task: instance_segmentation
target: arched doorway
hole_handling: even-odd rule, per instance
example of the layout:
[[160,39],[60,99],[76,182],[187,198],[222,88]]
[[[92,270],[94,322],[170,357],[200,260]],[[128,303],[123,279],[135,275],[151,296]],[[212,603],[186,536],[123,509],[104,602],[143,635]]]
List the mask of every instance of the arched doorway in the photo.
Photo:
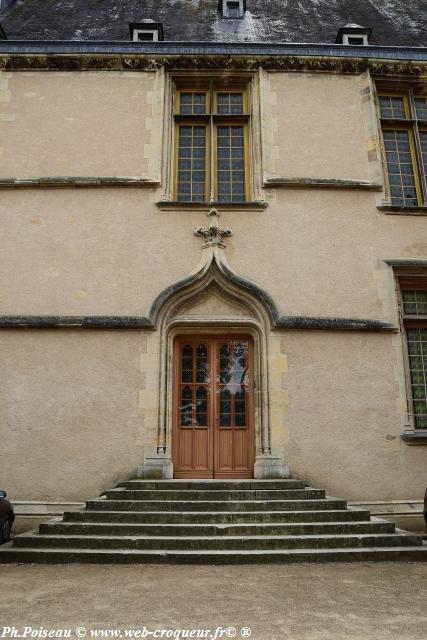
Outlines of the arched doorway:
[[[164,289],[154,301],[149,314],[150,327],[154,328],[159,350],[159,400],[157,446],[147,445],[140,473],[143,477],[253,477],[257,478],[288,477],[289,471],[281,453],[272,451],[270,411],[269,352],[271,336],[280,316],[272,298],[256,284],[237,275],[227,264],[222,238],[232,233],[219,227],[217,210],[209,212],[210,226],[197,228],[194,233],[205,238],[200,263],[192,273]],[[197,346],[204,347],[198,358],[205,358],[210,372],[209,380],[197,380]],[[231,393],[234,376],[248,376],[247,386],[240,383],[240,396]],[[245,351],[245,367],[236,366],[242,346]],[[183,372],[192,370],[192,381],[184,379]],[[191,356],[183,351],[185,344],[192,347]],[[185,357],[192,361],[187,367],[183,363]],[[243,389],[245,412],[241,410]],[[220,423],[228,421],[226,413],[230,414],[229,425]],[[221,356],[224,365],[221,371]]]

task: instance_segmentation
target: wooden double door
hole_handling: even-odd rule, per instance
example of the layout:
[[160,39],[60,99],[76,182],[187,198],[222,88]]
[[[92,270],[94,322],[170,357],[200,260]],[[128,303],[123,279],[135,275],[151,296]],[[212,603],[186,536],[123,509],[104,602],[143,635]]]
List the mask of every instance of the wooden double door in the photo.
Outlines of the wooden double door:
[[175,340],[174,351],[173,416],[172,453],[175,478],[252,478],[255,453],[254,432],[254,401],[253,346],[251,338],[247,336],[199,336],[193,337],[183,336]]

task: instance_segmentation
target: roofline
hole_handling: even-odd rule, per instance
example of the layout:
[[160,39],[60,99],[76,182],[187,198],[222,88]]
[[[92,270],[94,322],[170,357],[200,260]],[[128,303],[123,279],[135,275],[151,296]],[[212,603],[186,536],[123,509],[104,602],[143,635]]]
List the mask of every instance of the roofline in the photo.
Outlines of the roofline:
[[305,56],[315,56],[353,58],[427,61],[427,47],[378,46],[374,45],[365,46],[333,44],[287,43],[222,43],[202,42],[147,42],[139,43],[122,41],[41,41],[5,40],[0,42],[0,54],[81,54],[134,54],[190,56],[199,55],[235,55],[282,56],[286,55]]

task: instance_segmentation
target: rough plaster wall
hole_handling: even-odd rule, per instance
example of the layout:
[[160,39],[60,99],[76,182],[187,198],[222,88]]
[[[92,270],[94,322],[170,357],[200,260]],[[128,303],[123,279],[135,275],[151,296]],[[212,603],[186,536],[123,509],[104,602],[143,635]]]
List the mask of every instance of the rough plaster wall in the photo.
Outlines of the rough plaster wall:
[[[57,331],[2,331],[0,335],[2,359],[0,378],[2,393],[0,416],[2,446],[9,452],[0,468],[0,482],[15,500],[81,500],[95,496],[134,474],[137,466],[142,463],[144,447],[154,447],[157,441],[158,397],[158,335],[129,331],[110,332],[61,330]],[[273,454],[283,454],[293,474],[327,490],[329,494],[356,500],[386,500],[415,498],[426,484],[425,452],[422,447],[410,447],[401,441],[403,404],[398,382],[399,352],[393,335],[314,332],[273,333],[270,343],[270,400]]]
[[3,177],[64,176],[126,176],[141,175],[157,180],[159,176],[159,144],[154,148],[145,145],[151,145],[151,129],[158,117],[153,112],[153,104],[158,103],[156,73],[137,74],[124,72],[20,73],[0,74],[0,124],[2,120],[1,142],[3,153],[0,159],[0,173]]
[[[153,390],[153,379],[146,375],[145,366],[154,372],[146,337],[137,332],[84,332],[68,330],[59,332],[45,331],[1,331],[0,348],[2,363],[0,374],[1,401],[0,408],[1,442],[4,454],[0,468],[0,483],[14,500],[80,500],[98,495],[102,491],[133,475],[143,460],[143,446],[153,440],[152,428],[157,424],[144,425],[144,412],[141,408],[141,393]],[[145,410],[150,407],[144,401]]]
[[[156,295],[166,286],[191,272],[200,258],[200,241],[193,236],[193,228],[207,222],[204,213],[192,211],[160,212],[155,205],[163,189],[87,189],[3,191],[0,212],[3,247],[0,256],[0,314],[146,315]],[[232,267],[270,292],[284,315],[356,316],[394,321],[393,293],[382,259],[427,257],[423,218],[386,216],[375,208],[382,194],[354,191],[279,189],[268,192],[269,207],[263,212],[225,212],[220,223],[231,228],[234,235],[228,240],[226,253]],[[78,73],[74,74],[0,74],[4,95],[3,114],[18,119],[3,122],[3,176],[69,172],[82,175],[137,173],[147,166],[155,178],[160,172],[162,110],[154,109],[164,92],[163,74]],[[376,179],[381,170],[376,147],[375,116],[371,86],[366,75],[346,77],[308,74],[261,74],[263,153],[267,173],[294,177]],[[99,125],[99,96],[106,95],[102,123],[104,135],[93,139]],[[68,117],[78,119],[69,126],[63,123]],[[313,119],[305,111],[316,105]]]
[[[387,274],[391,270],[382,261],[388,258],[427,258],[427,243],[424,218],[387,216],[376,209],[375,194],[365,192],[286,189],[277,189],[267,211],[259,214],[224,214],[222,222],[233,229],[234,236],[228,240],[226,254],[231,265],[239,272],[268,290],[284,315],[333,316],[383,319],[395,323],[395,316],[389,302],[395,295],[393,284]],[[379,277],[378,270],[387,271]],[[388,301],[385,307],[383,297]]]
[[193,228],[203,219],[199,213],[186,216],[184,224],[183,214],[160,213],[148,200],[151,190],[130,189],[64,190],[3,192],[0,214],[3,242],[0,258],[0,314],[146,315],[157,294],[172,281],[184,276],[196,265],[200,257],[200,241],[193,236]]
[[[158,336],[127,332],[7,332],[1,332],[2,354],[0,422],[11,458],[0,479],[17,499],[79,499],[92,496],[130,475],[142,460],[143,446],[155,445],[158,407]],[[201,241],[193,236],[193,228],[207,222],[203,212],[159,212],[154,203],[160,198],[161,189],[55,190],[3,191],[0,209],[2,248],[0,255],[0,314],[146,315],[155,296],[166,286],[191,272],[199,260]],[[399,336],[305,332],[289,333],[271,341],[271,408],[274,451],[284,451],[293,472],[327,488],[329,492],[355,499],[413,498],[425,484],[424,448],[404,445],[400,440],[404,402]],[[220,225],[231,228],[234,235],[226,240],[226,254],[232,268],[271,292],[281,312],[287,315],[353,316],[396,321],[395,293],[390,269],[382,261],[387,258],[427,258],[424,218],[386,216],[377,210],[376,193],[283,189],[270,192],[269,207],[263,212],[224,213]],[[161,91],[161,82],[145,94],[144,125],[137,114],[142,146],[135,144],[135,130],[119,117],[122,129],[112,128],[99,144],[84,136],[89,121],[97,120],[96,108],[90,110],[84,127],[64,134],[70,145],[63,159],[57,148],[60,136],[40,142],[50,125],[34,118],[22,85],[21,99],[13,103],[13,75],[1,74],[4,101],[0,108],[5,147],[3,175],[36,175],[43,173],[111,174],[140,172],[146,160],[159,169],[151,154],[159,134],[151,106]],[[366,179],[375,177],[374,127],[366,124],[368,99],[360,92],[367,88],[357,77],[343,79],[343,85],[322,76],[315,77],[317,97],[328,93],[318,84],[322,77],[335,107],[312,121],[312,137],[297,110],[308,88],[296,78],[285,93],[291,125],[269,158],[283,170],[287,167],[304,170],[294,176]],[[337,113],[342,118],[341,90],[348,99],[362,100],[363,119],[356,118],[351,155],[340,146],[329,158],[332,168],[323,169],[322,154],[345,133],[347,125],[336,125]],[[78,114],[81,107],[66,103],[48,85],[55,119],[64,107]],[[25,155],[16,136],[22,124],[31,142]],[[302,160],[297,144],[299,137],[312,145],[313,153]],[[265,135],[276,108],[273,98],[264,112]],[[81,94],[91,100],[88,83],[77,74]],[[135,77],[128,83],[112,75],[113,86],[136,87]],[[36,93],[43,74],[26,74]],[[63,73],[57,77],[63,94],[72,93]],[[113,164],[105,148],[109,140],[118,153]],[[108,108],[110,123],[117,123],[118,110]],[[276,139],[281,126],[272,130],[271,141]],[[124,110],[119,93],[114,99]]]
[[[165,287],[190,273],[200,260],[201,241],[193,235],[194,227],[207,224],[205,214],[193,211],[159,212],[152,200],[157,198],[154,189],[77,189],[38,191],[3,191],[0,209],[0,221],[3,241],[0,256],[0,314],[45,315],[146,315],[154,299]],[[234,235],[227,239],[226,257],[233,269],[266,289],[273,297],[284,315],[362,317],[395,321],[394,292],[388,267],[382,262],[388,258],[427,259],[427,245],[424,218],[388,216],[376,210],[375,193],[283,189],[277,190],[268,208],[263,212],[222,213],[221,224],[232,229]]]
[[290,402],[284,412],[285,425],[275,424],[275,438],[282,445],[293,474],[327,489],[330,495],[343,496],[353,500],[381,500],[404,499],[421,496],[427,483],[427,473],[424,448],[407,446],[400,438],[402,431],[401,419],[402,403],[395,377],[398,353],[393,347],[394,335],[312,332],[289,332],[282,335],[287,357],[288,368],[284,376]]
[[360,77],[303,73],[278,73],[269,75],[270,85],[269,97],[272,104],[272,119],[271,124],[278,157],[276,161],[266,168],[267,177],[326,178],[362,180],[369,181],[369,172],[361,93],[362,81]]

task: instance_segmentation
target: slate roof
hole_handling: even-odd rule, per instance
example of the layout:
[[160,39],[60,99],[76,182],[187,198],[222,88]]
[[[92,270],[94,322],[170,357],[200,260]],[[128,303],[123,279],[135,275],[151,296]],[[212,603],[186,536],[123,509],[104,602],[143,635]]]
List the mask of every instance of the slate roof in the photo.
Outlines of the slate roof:
[[129,22],[151,19],[163,23],[165,41],[195,42],[334,43],[339,28],[350,22],[373,28],[371,44],[386,46],[427,46],[427,0],[247,0],[247,10],[243,19],[224,19],[218,11],[218,0],[18,0],[0,15],[0,20],[9,40],[32,40],[129,41]]

